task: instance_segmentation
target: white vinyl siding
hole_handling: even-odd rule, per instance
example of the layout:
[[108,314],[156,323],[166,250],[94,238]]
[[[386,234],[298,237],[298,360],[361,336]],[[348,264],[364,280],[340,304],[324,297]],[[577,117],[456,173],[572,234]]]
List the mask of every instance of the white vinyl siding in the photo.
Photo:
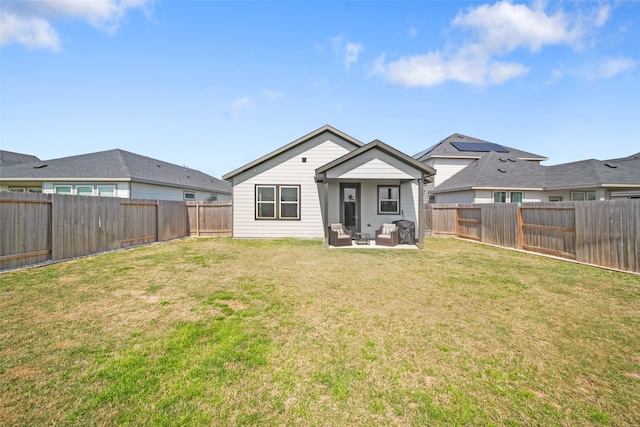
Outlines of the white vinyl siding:
[[438,158],[433,158],[431,166],[436,170],[436,174],[434,177],[434,187],[436,187],[463,169],[474,161],[474,159]]
[[421,172],[401,161],[378,150],[372,149],[329,170],[326,174],[326,178],[351,179],[376,179],[380,180],[389,179],[417,179],[421,178]]
[[[322,133],[275,157],[245,172],[233,177],[233,237],[238,238],[276,238],[281,237],[324,238],[321,202],[318,187],[323,185],[315,182],[315,169],[316,169],[355,149],[354,145],[330,133]],[[299,185],[299,221],[283,220],[268,221],[255,219],[255,185],[290,186],[294,183]]]

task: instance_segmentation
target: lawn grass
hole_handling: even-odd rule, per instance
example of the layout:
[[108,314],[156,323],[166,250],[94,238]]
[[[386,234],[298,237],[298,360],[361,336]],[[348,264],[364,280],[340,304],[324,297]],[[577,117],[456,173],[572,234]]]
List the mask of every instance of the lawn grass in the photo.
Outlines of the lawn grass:
[[226,239],[187,239],[0,275],[0,426],[31,425],[318,425],[399,426],[422,425],[640,425],[640,277],[457,240],[427,239],[423,251],[367,250],[327,250],[317,241],[273,240],[236,240]]

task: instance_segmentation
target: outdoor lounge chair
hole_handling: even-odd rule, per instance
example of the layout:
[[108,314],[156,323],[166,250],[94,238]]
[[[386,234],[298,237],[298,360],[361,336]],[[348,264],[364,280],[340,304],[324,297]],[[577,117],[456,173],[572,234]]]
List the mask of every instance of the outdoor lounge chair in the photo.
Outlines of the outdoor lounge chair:
[[398,236],[399,232],[398,227],[394,224],[383,223],[381,227],[375,233],[376,237],[375,239],[376,245],[387,246],[393,246],[398,245],[399,240]]
[[336,224],[330,224],[329,244],[332,246],[352,246],[352,232],[344,227],[340,222]]

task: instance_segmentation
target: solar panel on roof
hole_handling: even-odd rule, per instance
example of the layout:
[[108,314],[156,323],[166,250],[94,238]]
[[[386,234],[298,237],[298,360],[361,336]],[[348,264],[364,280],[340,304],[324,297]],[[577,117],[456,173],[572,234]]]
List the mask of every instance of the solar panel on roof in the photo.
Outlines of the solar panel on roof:
[[510,152],[499,144],[485,142],[483,143],[479,143],[463,142],[455,141],[450,144],[460,151],[483,152],[496,152],[507,153]]

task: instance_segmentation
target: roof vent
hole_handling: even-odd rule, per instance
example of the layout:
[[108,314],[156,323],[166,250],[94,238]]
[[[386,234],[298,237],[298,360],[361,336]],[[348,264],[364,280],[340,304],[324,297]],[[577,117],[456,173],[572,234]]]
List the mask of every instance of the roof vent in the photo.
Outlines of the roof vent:
[[517,161],[514,159],[509,158],[507,159],[510,163],[511,162],[515,163]]
[[618,166],[614,164],[610,163],[604,163],[604,165],[610,168],[617,168]]
[[35,169],[40,169],[48,166],[48,164],[44,163],[43,164],[39,164],[32,167]]
[[500,157],[499,160],[501,162],[507,162],[507,159]]
[[498,168],[498,171],[502,173],[506,173],[507,172],[506,170],[502,168]]

